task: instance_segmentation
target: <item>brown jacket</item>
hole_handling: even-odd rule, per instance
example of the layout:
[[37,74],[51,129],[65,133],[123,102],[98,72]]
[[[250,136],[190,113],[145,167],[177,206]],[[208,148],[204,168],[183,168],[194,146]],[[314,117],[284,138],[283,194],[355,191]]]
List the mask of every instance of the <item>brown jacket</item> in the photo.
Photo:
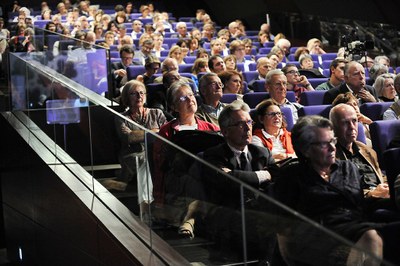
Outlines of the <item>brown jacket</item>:
[[[387,183],[386,176],[383,175],[379,165],[376,152],[374,150],[363,143],[359,141],[354,142],[358,147],[360,151],[361,156],[367,161],[374,171],[379,180],[376,181],[380,182],[376,185],[383,183]],[[336,145],[337,150],[336,151],[336,158],[342,160],[348,160],[345,153],[344,152],[341,145]],[[368,196],[370,189],[364,189],[364,196]]]

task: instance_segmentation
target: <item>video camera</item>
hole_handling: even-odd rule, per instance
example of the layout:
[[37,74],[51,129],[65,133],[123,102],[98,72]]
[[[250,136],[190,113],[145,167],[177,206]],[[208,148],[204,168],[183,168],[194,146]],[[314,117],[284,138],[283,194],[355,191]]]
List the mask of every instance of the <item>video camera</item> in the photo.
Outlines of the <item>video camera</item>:
[[345,35],[344,34],[341,38],[342,48],[343,46],[345,50],[345,54],[344,57],[349,61],[359,61],[362,57],[367,56],[367,50],[374,49],[374,44],[373,40],[370,40],[360,41],[358,36],[357,35],[355,29],[351,34]]

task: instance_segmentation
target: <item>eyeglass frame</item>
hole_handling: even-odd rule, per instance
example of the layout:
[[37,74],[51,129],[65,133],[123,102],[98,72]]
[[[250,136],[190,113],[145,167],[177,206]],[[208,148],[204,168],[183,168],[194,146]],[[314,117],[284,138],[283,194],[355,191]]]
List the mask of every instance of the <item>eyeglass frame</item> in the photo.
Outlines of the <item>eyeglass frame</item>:
[[137,91],[133,92],[130,92],[129,95],[130,96],[134,97],[132,96],[139,98],[137,97],[141,97],[139,96],[143,97],[148,93],[145,91]]
[[283,115],[283,113],[281,112],[268,112],[270,113],[265,113],[266,116],[271,117],[276,117],[274,116],[282,117]]
[[254,121],[250,119],[251,120],[243,121],[239,121],[233,124],[228,125],[228,127],[238,127],[239,129],[243,129],[246,127],[243,125],[248,125],[246,126],[250,128],[250,127],[254,126],[255,122]]
[[196,95],[193,93],[189,93],[185,95],[179,97],[178,100],[179,102],[183,102],[187,101],[188,98],[189,100],[189,97],[193,97]]
[[213,81],[207,84],[210,85],[211,85],[212,88],[214,89],[218,88],[216,86],[218,85],[220,89],[224,88],[224,84],[221,82]]
[[288,71],[284,74],[288,74],[295,75],[296,74],[300,76],[301,75],[299,71],[297,70],[292,70]]
[[334,146],[338,143],[337,137],[335,137],[333,138],[329,141],[323,141],[315,142],[311,142],[310,145],[316,145],[320,147],[322,149],[326,149],[330,146],[328,145]]

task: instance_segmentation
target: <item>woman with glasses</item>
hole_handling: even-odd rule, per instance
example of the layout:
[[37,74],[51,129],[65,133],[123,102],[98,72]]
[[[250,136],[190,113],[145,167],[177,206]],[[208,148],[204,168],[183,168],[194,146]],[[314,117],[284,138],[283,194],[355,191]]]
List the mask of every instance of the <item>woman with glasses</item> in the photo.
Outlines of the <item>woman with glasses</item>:
[[138,189],[138,201],[141,211],[141,217],[148,219],[149,204],[153,201],[152,189],[153,187],[152,179],[149,173],[147,161],[145,154],[145,132],[143,128],[156,132],[158,132],[161,126],[167,122],[166,118],[161,110],[149,108],[145,107],[146,97],[146,89],[144,84],[135,80],[131,80],[125,84],[124,88],[121,95],[121,104],[129,109],[121,114],[129,120],[116,117],[115,122],[116,131],[120,142],[119,160],[121,165],[121,171],[118,177],[113,180],[106,180],[102,182],[103,186],[110,190],[125,191],[129,184]]
[[210,123],[201,120],[196,118],[195,114],[197,110],[197,102],[194,94],[189,84],[185,82],[177,81],[170,86],[167,91],[167,101],[168,107],[172,112],[176,118],[164,125],[160,130],[159,135],[165,138],[169,139],[173,136],[175,132],[182,130],[198,130],[215,131],[219,131],[218,127]]
[[142,129],[143,127],[156,132],[167,122],[166,118],[161,110],[149,108],[145,107],[146,99],[146,89],[144,84],[136,80],[131,80],[125,84],[121,94],[121,103],[128,108],[122,115],[127,118],[133,121],[133,123],[123,119],[117,118],[115,122],[117,133],[121,143],[121,148],[119,154],[119,158],[121,165],[121,175],[108,187],[119,190],[125,190],[127,184],[133,180],[136,177],[135,156],[144,152],[144,139],[145,131]]
[[286,123],[283,118],[283,115],[279,106],[273,100],[269,99],[264,101],[257,105],[256,110],[256,127],[253,133],[252,143],[258,146],[264,146],[270,150],[275,161],[279,161],[287,158],[296,156],[293,147],[291,137],[291,133],[287,131],[286,127]]
[[[154,156],[153,160],[158,163],[155,168],[154,181],[154,191],[155,203],[159,206],[164,206],[158,210],[162,213],[162,217],[170,224],[178,226],[181,224],[183,215],[188,212],[184,220],[182,225],[179,229],[179,233],[185,236],[193,237],[194,218],[188,209],[195,208],[187,199],[180,200],[186,196],[181,194],[188,189],[186,183],[191,181],[186,178],[188,174],[190,165],[187,160],[185,155],[178,152],[165,143],[159,141],[154,144]],[[167,92],[167,100],[168,106],[176,118],[162,126],[159,132],[160,136],[174,142],[179,142],[179,132],[186,133],[201,131],[206,131],[219,132],[219,127],[208,122],[198,119],[195,115],[197,108],[197,102],[191,87],[186,82],[176,81],[169,88]],[[194,142],[193,145],[199,145]],[[193,186],[192,189],[197,189]]]
[[[291,131],[294,150],[299,158],[281,167],[280,177],[276,179],[274,192],[277,200],[354,244],[348,245],[323,232],[315,226],[289,216],[286,213],[282,213],[281,226],[278,235],[279,248],[285,261],[290,265],[294,262],[313,265],[317,260],[319,265],[327,264],[344,265],[380,265],[383,254],[383,249],[384,225],[368,222],[364,215],[364,198],[359,170],[355,164],[346,160],[336,160],[336,146],[337,140],[334,136],[332,121],[319,116],[306,116],[299,119]],[[392,234],[398,234],[397,226],[390,228]],[[390,247],[389,240],[384,246]],[[397,241],[393,237],[390,241]]]

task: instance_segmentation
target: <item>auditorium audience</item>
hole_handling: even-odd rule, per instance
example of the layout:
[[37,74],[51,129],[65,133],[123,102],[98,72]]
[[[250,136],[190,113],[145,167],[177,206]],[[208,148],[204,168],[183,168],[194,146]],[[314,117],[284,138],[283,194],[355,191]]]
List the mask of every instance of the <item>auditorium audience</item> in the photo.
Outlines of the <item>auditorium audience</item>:
[[333,261],[342,265],[379,265],[375,258],[383,259],[383,248],[388,249],[393,248],[397,244],[385,242],[383,247],[383,239],[384,225],[369,222],[363,215],[364,199],[360,182],[359,169],[349,161],[335,159],[337,140],[334,135],[332,123],[327,119],[317,116],[307,116],[299,119],[292,129],[292,138],[294,149],[299,160],[281,168],[281,175],[275,182],[275,196],[279,201],[352,242],[363,251],[367,251],[376,257],[372,257],[354,248],[338,251],[339,245],[311,227],[297,220],[288,219],[286,224],[282,219],[282,230],[278,236],[279,247],[284,260],[289,264],[300,261],[305,264],[311,264],[316,261],[320,264],[328,264]]
[[[237,257],[241,259],[240,250],[244,247],[234,239],[241,239],[243,227],[242,218],[245,218],[245,226],[249,256],[254,257],[261,261],[270,260],[275,241],[274,232],[274,217],[261,212],[268,207],[252,191],[244,190],[244,200],[241,206],[241,187],[226,176],[230,175],[256,189],[267,191],[274,180],[274,173],[276,169],[275,162],[267,148],[251,144],[253,121],[249,115],[250,107],[241,100],[236,100],[223,109],[218,120],[225,142],[203,151],[203,159],[227,174],[223,174],[205,166],[202,179],[208,205],[207,210],[203,216],[207,232],[224,248],[234,251]],[[240,210],[243,205],[245,210]]]
[[266,75],[272,68],[270,62],[270,60],[266,57],[262,57],[257,60],[257,69],[258,75],[252,80],[248,82],[248,88],[254,90],[254,86],[257,80],[265,80]]
[[366,202],[366,210],[372,212],[378,209],[392,209],[391,204],[388,185],[386,180],[386,176],[383,175],[379,166],[376,152],[371,148],[359,141],[357,141],[358,131],[358,125],[357,114],[354,108],[346,104],[337,104],[330,112],[330,119],[333,125],[333,129],[336,137],[337,137],[336,152],[336,158],[340,160],[345,160],[353,162],[357,166],[360,176],[362,177],[361,184]]
[[[135,125],[122,119],[115,119],[117,133],[122,145],[118,156],[121,166],[121,172],[117,179],[103,184],[106,188],[123,191],[129,183],[135,181],[137,168],[145,165],[144,148],[144,132],[137,125],[159,132],[160,136],[173,141],[177,132],[191,130],[219,131],[219,125],[227,143],[204,152],[205,160],[258,189],[275,179],[267,170],[276,162],[282,161],[282,173],[277,182],[275,191],[278,199],[289,206],[351,241],[380,258],[382,257],[382,235],[378,234],[384,226],[366,222],[361,214],[368,211],[372,218],[374,211],[380,208],[391,210],[388,186],[377,161],[376,154],[370,147],[356,140],[358,132],[357,121],[363,123],[368,143],[370,145],[368,125],[374,121],[360,113],[359,106],[367,102],[394,102],[383,115],[383,119],[400,119],[400,73],[395,78],[389,73],[390,61],[387,56],[377,56],[369,71],[370,77],[368,81],[373,87],[366,85],[365,69],[360,63],[337,58],[331,62],[329,80],[319,85],[315,90],[325,90],[324,104],[333,104],[330,116],[332,123],[320,117],[298,118],[298,111],[302,106],[287,99],[287,90],[295,92],[297,101],[302,92],[314,90],[306,76],[300,74],[295,64],[288,64],[291,42],[282,34],[272,35],[269,23],[264,23],[258,35],[260,47],[270,47],[269,42],[276,42],[268,55],[257,60],[257,75],[248,85],[251,90],[256,81],[265,79],[265,88],[271,98],[258,104],[255,111],[256,126],[252,137],[253,122],[250,117],[248,106],[241,101],[236,101],[224,110],[227,105],[221,102],[223,93],[244,94],[242,73],[237,71],[238,64],[248,72],[254,56],[252,39],[243,39],[247,33],[241,20],[233,21],[215,36],[216,29],[220,29],[203,10],[198,10],[192,23],[201,22],[205,24],[189,32],[186,22],[178,21],[175,34],[165,12],[154,12],[154,6],[150,3],[140,6],[141,17],[132,21],[133,7],[132,2],[115,6],[115,13],[111,16],[90,5],[90,1],[80,1],[74,12],[66,0],[57,4],[57,14],[52,15],[48,6],[41,12],[42,19],[57,20],[46,25],[46,29],[69,35],[69,28],[78,39],[83,35],[86,41],[82,46],[80,42],[68,52],[68,61],[76,63],[86,63],[86,53],[96,51],[92,46],[96,40],[104,41],[109,48],[118,44],[121,61],[112,63],[111,72],[114,85],[113,97],[120,96],[120,103],[128,109],[121,114],[134,121]],[[32,23],[31,11],[24,7],[16,19],[16,36],[4,28],[4,20],[0,18],[0,54],[4,52],[5,47],[1,38],[11,38],[9,50],[19,52],[33,52],[40,49],[33,40],[34,32],[27,21]],[[165,168],[165,147],[157,146],[153,155],[161,167],[150,181],[154,180],[154,194],[157,204],[165,202],[172,205],[177,198],[177,181]],[[300,243],[303,234],[289,224],[279,235],[280,248],[284,260],[290,264],[292,258],[308,256],[305,260],[311,263],[324,263],[323,252],[309,253],[291,249],[294,242],[307,250],[307,243]],[[327,53],[321,48],[322,43],[318,38],[311,38],[305,46],[299,47],[294,55],[302,69],[314,69],[311,54],[321,55]],[[218,176],[214,174],[206,177],[206,184],[213,184],[212,200],[222,204],[236,204],[239,197],[236,190],[229,191],[222,179],[211,179]],[[182,222],[182,216],[171,217],[179,227],[179,234],[193,238],[195,221],[189,210]],[[187,78],[179,73],[179,64],[185,64],[185,55],[196,56],[192,69],[193,79]],[[182,38],[169,49],[168,57],[161,65],[160,60],[164,36]],[[367,256],[359,256],[353,248],[341,258],[346,264],[354,264],[372,259]],[[146,85],[160,82],[165,86],[160,102],[152,95],[147,95]],[[145,72],[134,80],[127,80],[127,66],[141,64],[145,66]],[[217,234],[230,237],[237,235],[228,232],[230,228],[220,228],[225,219],[218,221],[208,213],[205,218],[211,227],[216,225],[222,230]],[[291,109],[295,125],[292,136],[288,130],[280,107],[287,107]],[[146,25],[151,35],[143,32],[142,18],[153,19],[153,23]],[[255,154],[265,159],[261,168],[253,167],[253,161],[258,159]],[[60,39],[53,44],[53,56],[60,55]],[[140,51],[134,52],[133,40],[140,39]],[[205,42],[210,43],[211,57],[203,47]],[[240,157],[240,151],[247,153],[246,165]],[[132,23],[132,32],[126,33],[127,22]],[[149,204],[153,199],[150,194],[145,200]],[[345,210],[353,216],[346,220]],[[146,108],[146,98],[153,99]],[[163,75],[156,78],[159,67]],[[200,98],[196,101],[197,86]],[[331,192],[335,201],[328,197]],[[226,156],[233,159],[227,163]]]
[[316,38],[311,38],[307,43],[307,48],[311,55],[312,54],[319,55],[327,53],[322,49],[322,44],[320,40]]
[[142,44],[140,44],[141,49],[135,53],[135,54],[134,58],[142,65],[144,65],[146,59],[152,52],[154,45],[153,40],[151,38],[144,40]]

